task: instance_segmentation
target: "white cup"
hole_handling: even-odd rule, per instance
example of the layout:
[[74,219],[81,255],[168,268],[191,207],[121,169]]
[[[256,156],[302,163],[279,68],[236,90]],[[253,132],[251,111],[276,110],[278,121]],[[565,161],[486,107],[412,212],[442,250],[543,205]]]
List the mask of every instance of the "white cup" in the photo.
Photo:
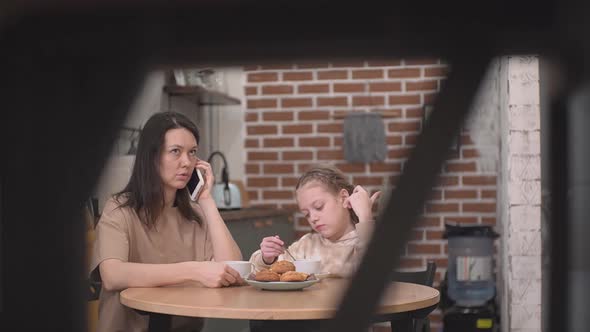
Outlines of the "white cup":
[[296,272],[301,272],[309,274],[318,274],[322,271],[320,271],[321,265],[321,261],[318,259],[304,259],[302,260],[297,260],[293,262],[296,268]]
[[229,266],[238,272],[242,278],[247,278],[251,272],[252,270],[252,264],[248,261],[224,261],[223,263],[227,264]]

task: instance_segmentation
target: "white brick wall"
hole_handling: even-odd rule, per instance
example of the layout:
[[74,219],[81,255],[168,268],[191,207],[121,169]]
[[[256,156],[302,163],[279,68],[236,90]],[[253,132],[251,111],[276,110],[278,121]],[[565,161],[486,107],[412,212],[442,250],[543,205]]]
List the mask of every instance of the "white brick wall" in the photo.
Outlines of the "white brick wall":
[[510,180],[514,181],[521,180],[539,180],[541,175],[540,170],[540,155],[514,155],[510,157],[510,164],[511,168],[508,170],[510,175]]
[[535,230],[533,231],[519,231],[509,234],[511,240],[508,244],[508,254],[511,256],[534,256],[541,255],[541,246],[540,231]]
[[509,105],[508,114],[508,123],[511,130],[524,130],[522,131],[540,130],[540,111],[538,105]]
[[541,280],[525,279],[518,279],[513,282],[511,291],[512,293],[512,303],[516,305],[522,305],[531,304],[535,305],[541,302]]
[[513,155],[514,154],[516,155],[525,154],[540,154],[540,135],[539,131],[521,131],[511,130],[508,139],[508,143]]
[[507,229],[509,233],[513,233],[521,231],[533,231],[540,230],[541,224],[540,220],[541,218],[541,210],[540,206],[517,205],[509,207],[509,214],[512,221],[509,224]]
[[511,307],[511,320],[510,331],[540,331],[541,325],[541,317],[540,313],[541,309],[540,303],[539,305],[524,304],[526,305],[520,305],[512,304]]
[[508,195],[511,197],[509,202],[510,206],[515,205],[540,205],[541,197],[541,185],[539,180],[528,181],[517,180],[513,181],[509,181],[508,186]]
[[534,56],[512,56],[503,59],[502,66],[506,73],[507,82],[500,83],[507,88],[506,104],[501,106],[501,112],[503,129],[501,137],[502,155],[502,166],[500,180],[499,212],[503,217],[500,223],[503,258],[502,279],[502,330],[517,332],[541,331],[541,215],[540,130],[538,58]]

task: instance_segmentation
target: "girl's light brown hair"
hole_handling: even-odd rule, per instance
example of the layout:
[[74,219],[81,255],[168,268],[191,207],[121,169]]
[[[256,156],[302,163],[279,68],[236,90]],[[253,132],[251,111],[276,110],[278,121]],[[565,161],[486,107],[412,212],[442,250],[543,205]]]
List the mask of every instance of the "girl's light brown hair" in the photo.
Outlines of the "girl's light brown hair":
[[[299,179],[295,187],[296,191],[310,182],[318,182],[336,196],[344,188],[350,195],[353,193],[354,187],[351,183],[348,182],[344,173],[334,166],[326,164],[312,165]],[[350,209],[351,220],[356,224],[358,222],[358,218],[352,209]]]

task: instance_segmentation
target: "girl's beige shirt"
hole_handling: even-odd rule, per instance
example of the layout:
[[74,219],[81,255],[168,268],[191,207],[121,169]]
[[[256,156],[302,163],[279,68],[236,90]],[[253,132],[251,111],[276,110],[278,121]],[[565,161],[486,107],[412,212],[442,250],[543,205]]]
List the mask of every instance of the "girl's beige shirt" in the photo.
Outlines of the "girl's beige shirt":
[[[321,274],[328,273],[337,276],[344,277],[348,277],[352,275],[358,266],[371,235],[374,227],[374,221],[357,223],[354,230],[346,234],[337,241],[331,241],[314,232],[306,234],[288,247],[289,252],[297,259],[321,259]],[[263,262],[261,250],[259,249],[251,255],[250,262],[253,263],[256,271],[269,268],[271,266]],[[286,260],[293,261],[293,259],[286,253],[279,256],[276,260]]]

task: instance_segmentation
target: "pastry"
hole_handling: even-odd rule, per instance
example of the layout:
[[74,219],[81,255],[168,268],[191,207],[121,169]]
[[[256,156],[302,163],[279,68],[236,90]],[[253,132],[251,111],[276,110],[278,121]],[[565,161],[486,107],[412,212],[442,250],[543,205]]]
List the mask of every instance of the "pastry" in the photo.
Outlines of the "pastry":
[[272,271],[268,270],[262,270],[258,272],[255,275],[254,279],[257,281],[271,282],[272,281],[280,281],[280,275]]
[[280,281],[285,282],[298,282],[305,281],[309,275],[305,273],[301,272],[291,271],[287,271],[280,276]]
[[271,265],[270,270],[276,273],[281,274],[282,274],[289,271],[295,271],[296,269],[293,263],[289,261],[285,260],[281,260],[276,262]]

